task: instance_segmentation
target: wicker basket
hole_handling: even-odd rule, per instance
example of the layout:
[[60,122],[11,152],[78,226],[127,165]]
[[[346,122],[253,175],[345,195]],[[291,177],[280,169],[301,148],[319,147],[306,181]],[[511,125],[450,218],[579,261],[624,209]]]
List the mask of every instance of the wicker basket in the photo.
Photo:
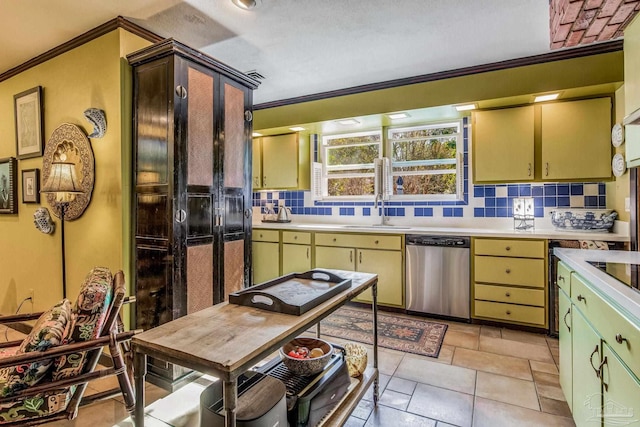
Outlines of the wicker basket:
[[345,359],[347,364],[349,375],[352,377],[357,377],[361,375],[365,370],[367,366],[367,349],[363,345],[355,343],[346,343],[344,346],[346,354]]

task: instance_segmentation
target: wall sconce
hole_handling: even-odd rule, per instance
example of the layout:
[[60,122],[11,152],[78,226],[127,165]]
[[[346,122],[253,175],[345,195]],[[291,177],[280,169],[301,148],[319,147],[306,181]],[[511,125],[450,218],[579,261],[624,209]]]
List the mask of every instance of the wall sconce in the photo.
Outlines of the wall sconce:
[[51,171],[41,191],[43,193],[53,194],[57,205],[60,209],[61,227],[62,261],[62,272],[63,298],[66,298],[66,277],[65,246],[64,231],[65,211],[71,202],[75,199],[76,195],[82,193],[75,170],[75,164],[71,162],[53,162],[51,166]]
[[534,228],[534,203],[533,198],[513,198],[513,207],[514,229],[519,230],[526,230],[530,228]]

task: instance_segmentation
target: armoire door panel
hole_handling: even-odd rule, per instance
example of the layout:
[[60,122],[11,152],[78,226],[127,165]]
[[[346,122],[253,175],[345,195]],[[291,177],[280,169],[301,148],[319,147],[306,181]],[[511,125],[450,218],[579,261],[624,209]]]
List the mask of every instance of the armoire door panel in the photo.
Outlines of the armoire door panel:
[[213,233],[213,226],[212,222],[213,214],[213,206],[211,194],[193,194],[191,193],[187,195],[187,238],[206,236],[211,236]]
[[187,264],[186,268],[187,280],[187,314],[198,311],[213,305],[213,244],[204,244],[206,245],[191,246],[187,247]]
[[244,214],[244,204],[245,200],[242,192],[237,192],[230,191],[226,192],[232,194],[225,194],[224,199],[225,206],[224,207],[224,234],[243,232],[244,223],[245,219]]
[[244,165],[247,143],[245,131],[245,121],[244,114],[245,106],[244,99],[246,92],[225,82],[224,85],[224,175],[224,187],[230,187],[241,188],[245,186],[245,172],[244,167],[238,167]]
[[167,248],[150,248],[137,246],[136,249],[136,268],[135,272],[136,278],[136,323],[137,327],[146,330],[170,320],[171,305],[167,298],[167,283],[170,283],[170,271],[168,261],[169,257]]
[[135,206],[137,218],[136,219],[136,237],[143,237],[167,239],[169,235],[169,229],[167,223],[168,205],[167,194],[143,193],[136,194],[136,206]]
[[212,186],[213,182],[214,112],[214,77],[193,68],[188,67],[187,118],[187,185],[199,185]]
[[243,239],[224,242],[224,301],[228,300],[228,294],[244,289],[244,273],[245,269],[244,260],[244,249],[245,243]]

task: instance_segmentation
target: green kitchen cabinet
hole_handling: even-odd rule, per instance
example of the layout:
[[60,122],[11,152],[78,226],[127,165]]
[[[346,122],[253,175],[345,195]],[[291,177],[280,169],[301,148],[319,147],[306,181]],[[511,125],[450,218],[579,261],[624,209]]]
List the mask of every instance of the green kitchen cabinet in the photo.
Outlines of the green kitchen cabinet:
[[560,317],[558,326],[559,332],[559,381],[569,407],[572,408],[573,399],[572,394],[572,325],[571,300],[564,290],[559,289],[558,296],[559,310],[558,312]]
[[640,75],[637,71],[640,67],[640,19],[635,19],[626,26],[624,30],[624,102],[624,125],[625,138],[624,142],[625,156],[628,168],[640,166]]
[[262,173],[261,150],[261,138],[253,138],[252,143],[252,188],[254,191],[262,187]]
[[604,426],[640,426],[640,381],[629,370],[609,345],[605,344],[603,346],[602,378],[603,388],[603,406],[602,417]]
[[309,143],[297,133],[259,137],[253,139],[253,159],[252,163],[253,189],[296,189],[301,190],[310,189],[310,172]]
[[611,98],[601,98],[545,104],[541,106],[541,170],[543,180],[588,179],[611,179],[611,171],[612,148],[611,143]]
[[279,277],[280,269],[280,255],[279,230],[268,230],[254,229],[252,239],[252,255],[253,285],[260,283]]
[[473,152],[473,177],[474,183],[486,182],[529,181],[534,180],[534,106],[481,111],[474,112],[472,116],[473,142],[472,148]]
[[573,310],[572,317],[572,413],[577,427],[600,425],[600,416],[602,400],[601,381],[598,375],[598,369],[601,362],[601,342],[600,337],[579,310]]
[[315,264],[317,268],[337,269],[355,271],[356,268],[355,263],[355,256],[356,250],[353,248],[333,247],[317,246],[315,248]]
[[282,275],[297,272],[306,272],[312,268],[312,259],[311,232],[304,232],[282,231]]

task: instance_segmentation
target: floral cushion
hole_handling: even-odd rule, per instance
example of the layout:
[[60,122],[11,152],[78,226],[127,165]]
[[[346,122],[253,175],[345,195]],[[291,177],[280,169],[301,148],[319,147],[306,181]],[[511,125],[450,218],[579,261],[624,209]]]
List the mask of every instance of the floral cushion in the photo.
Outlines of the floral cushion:
[[35,396],[28,397],[5,403],[0,403],[0,425],[3,424],[36,417],[40,417],[54,414],[65,410],[70,400],[75,389],[75,386],[65,389],[52,390]]
[[[23,341],[15,353],[20,354],[36,351],[44,351],[52,346],[59,345],[66,337],[69,331],[71,312],[71,306],[69,300],[63,299],[62,301],[40,316],[29,335]],[[4,368],[0,369],[0,396],[9,396],[18,391],[35,384],[42,379],[53,362],[53,358],[48,360]]]
[[[112,275],[109,269],[101,267],[95,267],[87,276],[81,287],[80,292],[73,308],[72,325],[67,341],[68,343],[86,341],[100,337],[113,296],[112,281]],[[53,375],[54,380],[74,376],[82,372],[87,358],[87,352],[79,352],[65,356],[61,356],[56,359]]]

